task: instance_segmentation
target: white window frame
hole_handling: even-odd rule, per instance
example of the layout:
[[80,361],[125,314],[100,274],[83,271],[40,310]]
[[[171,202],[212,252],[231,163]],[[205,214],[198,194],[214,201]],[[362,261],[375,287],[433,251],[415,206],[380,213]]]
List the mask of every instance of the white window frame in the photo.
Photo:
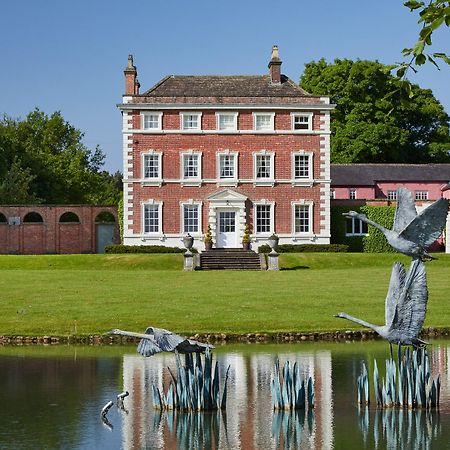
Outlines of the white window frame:
[[[188,184],[190,183],[194,185],[199,185],[202,180],[202,154],[203,153],[191,150],[190,151],[180,152],[180,178],[183,184]],[[196,156],[198,161],[197,170],[197,177],[185,177],[184,171],[185,159],[188,156]]]
[[[292,207],[292,234],[296,236],[314,236],[314,202],[310,201],[300,200],[291,203]],[[308,209],[309,221],[309,231],[296,231],[296,208],[301,206]]]
[[[253,127],[254,131],[265,133],[263,132],[273,132],[274,130],[274,125],[275,113],[273,112],[253,112]],[[257,127],[257,117],[267,116],[271,119],[270,120],[269,128],[264,128],[262,129]]]
[[[162,129],[162,117],[163,113],[161,112],[155,112],[151,111],[153,112],[141,112],[141,125],[142,130],[153,132],[161,131]],[[148,116],[156,116],[158,119],[158,123],[157,127],[147,128],[145,126],[145,118]]]
[[[351,217],[346,219],[345,224],[345,236],[366,236],[369,234],[368,231],[367,224],[359,219],[354,217]],[[360,223],[360,228],[361,232],[357,233],[356,231],[355,233],[355,224],[358,220]],[[347,231],[347,225],[348,221],[351,221],[352,225],[352,231],[350,232]],[[368,232],[362,232],[363,228],[363,224],[366,228]]]
[[[254,184],[262,184],[273,185],[275,180],[274,173],[275,175],[275,152],[265,150],[253,153],[253,180]],[[257,163],[260,156],[270,157],[269,177],[258,177],[258,165]]]
[[330,199],[334,200],[335,199],[336,193],[335,189],[330,189]]
[[[292,178],[293,182],[312,181],[314,177],[313,176],[313,154],[310,152],[306,152],[302,150],[298,151],[296,151],[292,153]],[[308,176],[296,177],[296,166],[295,161],[297,156],[301,156],[309,158],[308,159]]]
[[[180,202],[180,230],[182,230],[182,233],[185,234],[189,233],[191,236],[198,237],[203,235],[202,226],[202,202],[195,201],[192,199],[187,200],[189,201]],[[188,206],[196,206],[198,211],[198,229],[196,232],[188,231],[186,230],[184,217],[185,207]]]
[[[219,131],[226,132],[230,132],[237,131],[238,127],[237,126],[238,113],[236,112],[216,112],[216,129]],[[232,128],[221,128],[220,121],[221,117],[222,117],[225,116],[232,117],[233,121],[233,123]]]
[[[142,174],[142,178],[145,182],[150,183],[154,182],[159,184],[162,180],[162,152],[158,152],[154,150],[151,150],[144,153],[142,153],[141,158]],[[157,177],[146,177],[145,174],[145,170],[146,166],[145,161],[147,156],[151,156],[155,157],[156,156],[158,160],[158,173]]]
[[387,190],[387,192],[386,196],[387,200],[397,201],[397,190],[393,190],[389,189],[391,190]]
[[[293,132],[298,133],[307,133],[313,130],[313,113],[311,112],[292,112],[291,115],[291,127]],[[297,117],[305,117],[308,119],[307,124],[307,128],[301,129],[295,129],[295,118]]]
[[355,188],[349,188],[348,190],[349,196],[347,197],[351,200],[356,200],[357,198],[357,189]]
[[[201,125],[202,113],[200,112],[180,112],[180,129],[187,132],[192,132],[201,131],[202,129]],[[188,116],[197,116],[197,127],[185,127],[185,117],[187,117]]]
[[[232,152],[227,150],[225,151],[221,151],[217,153],[217,177],[218,183],[223,185],[230,184],[236,185],[238,178],[238,152]],[[232,157],[234,170],[234,174],[233,177],[223,177],[221,174],[221,157],[226,156]]]
[[423,201],[424,200],[428,200],[429,198],[429,192],[426,190],[416,190],[415,193],[415,200]]
[[[141,226],[142,231],[142,235],[147,236],[162,236],[162,222],[163,218],[162,214],[163,202],[158,202],[153,199],[149,199],[149,200],[142,202],[141,212],[142,214]],[[145,212],[146,206],[152,206],[158,209],[158,231],[150,232],[145,232]]]
[[[275,202],[271,202],[264,199],[259,201],[253,202],[253,230],[255,237],[262,236],[270,236],[274,232],[275,216]],[[257,212],[257,206],[269,206],[270,210],[270,230],[263,232],[258,232],[257,221],[258,221]]]

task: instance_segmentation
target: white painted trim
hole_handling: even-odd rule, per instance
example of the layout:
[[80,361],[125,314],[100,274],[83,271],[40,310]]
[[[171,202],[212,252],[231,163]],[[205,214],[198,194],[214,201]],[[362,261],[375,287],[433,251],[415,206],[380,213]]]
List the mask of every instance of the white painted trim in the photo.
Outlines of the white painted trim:
[[[253,131],[257,133],[261,133],[265,132],[266,133],[271,132],[275,130],[275,113],[273,112],[253,112]],[[265,116],[269,116],[270,120],[270,128],[268,129],[257,129],[257,119],[258,117],[262,117]]]
[[[146,185],[161,185],[163,181],[162,176],[162,152],[151,149],[141,154],[141,169],[142,183]],[[145,156],[158,156],[158,177],[153,178],[151,177],[145,177]]]
[[[219,131],[223,133],[229,133],[235,131],[237,131],[238,127],[238,112],[230,112],[226,111],[228,112],[217,112],[215,113],[216,117],[216,127],[217,131]],[[221,129],[220,126],[220,116],[222,116],[223,115],[232,116],[233,118],[233,128],[229,129]]]
[[[269,236],[275,232],[275,201],[269,201],[265,199],[262,199],[258,201],[253,201],[253,234],[256,238],[260,237]],[[261,205],[270,205],[270,232],[257,232],[257,206]]]
[[[193,111],[181,111],[180,113],[179,111],[180,121],[180,130],[184,132],[184,133],[189,132],[187,133],[197,132],[202,130],[202,114],[201,112]],[[189,115],[196,116],[197,116],[197,120],[198,126],[195,128],[185,128],[184,125],[184,117]]]
[[[243,130],[203,130],[183,130],[175,129],[151,130],[133,129],[129,130],[134,134],[174,134],[190,134],[213,135],[252,135],[250,134],[258,135],[264,134],[273,135],[318,135],[322,136],[331,134],[331,132],[327,132],[320,130],[270,130],[260,130],[258,131],[253,129]],[[122,132],[127,132],[127,130],[122,130]]]
[[[266,150],[261,150],[253,153],[253,185],[269,185],[273,186],[275,182],[275,152]],[[270,156],[270,178],[263,178],[257,177],[257,156]]]
[[[296,134],[302,134],[306,133],[306,134],[310,133],[313,129],[313,113],[311,112],[292,112],[290,113],[291,117],[291,125],[292,131]],[[307,129],[300,129],[298,130],[294,129],[294,120],[296,116],[308,117]]]
[[[217,181],[218,184],[229,185],[236,185],[238,181],[238,152],[227,150],[218,151],[216,155]],[[224,155],[233,156],[234,166],[234,177],[226,177],[222,178],[220,175],[221,172],[220,157]]]
[[[294,186],[300,183],[300,184],[305,185],[303,184],[307,183],[311,186],[314,182],[314,172],[313,174],[314,166],[313,161],[314,153],[309,151],[301,150],[296,150],[291,153],[291,161],[292,185]],[[308,157],[308,177],[295,177],[295,158],[297,155],[306,156]]]
[[210,104],[204,104],[172,103],[124,103],[115,105],[121,110],[205,110],[227,110],[231,111],[236,110],[296,110],[302,111],[317,110],[331,110],[335,108],[336,104],[314,103],[309,104],[307,103],[300,104],[286,103],[279,103],[275,105],[270,103],[262,104],[235,103],[225,104],[212,103]]
[[[146,131],[157,132],[162,130],[162,120],[163,112],[158,111],[152,111],[148,112],[142,111],[140,112],[141,128],[141,129]],[[159,117],[158,118],[158,124],[157,128],[145,128],[145,116],[150,116],[150,115]]]
[[[141,202],[141,235],[147,237],[154,237],[161,238],[163,235],[163,216],[162,212],[163,206],[163,201],[157,201],[153,199],[148,199]],[[145,232],[145,205],[156,205],[158,208],[158,232]]]
[[198,207],[198,231],[195,233],[189,232],[191,236],[196,237],[203,237],[202,224],[202,205],[203,205],[202,201],[195,201],[192,199],[185,201],[180,201],[180,228],[182,235],[186,235],[187,233],[184,226],[184,206],[192,206],[194,205]]
[[[188,150],[180,152],[180,182],[184,185],[190,185],[199,186],[202,182],[202,152],[197,151],[193,150]],[[191,156],[196,154],[198,158],[198,176],[196,177],[188,178],[184,177],[184,160],[185,156]]]
[[[315,237],[314,228],[314,202],[309,200],[299,199],[301,200],[291,202],[291,219],[292,233],[295,238],[300,236],[307,237]],[[309,209],[309,232],[297,232],[295,228],[296,228],[295,223],[295,210],[296,206],[307,206]]]

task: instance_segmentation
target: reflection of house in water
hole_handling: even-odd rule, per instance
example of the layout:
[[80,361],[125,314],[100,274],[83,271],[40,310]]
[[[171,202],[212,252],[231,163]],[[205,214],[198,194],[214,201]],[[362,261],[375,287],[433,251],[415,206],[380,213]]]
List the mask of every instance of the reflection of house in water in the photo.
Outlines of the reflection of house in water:
[[[272,432],[272,418],[271,381],[276,354],[262,353],[238,353],[217,354],[221,383],[223,381],[227,367],[231,366],[228,387],[227,413],[224,417],[225,425],[221,422],[219,426],[220,448],[264,449],[275,448],[276,442]],[[171,420],[162,420],[159,427],[152,427],[156,417],[151,400],[151,384],[166,390],[170,377],[167,367],[175,369],[175,357],[170,353],[147,358],[125,355],[123,361],[123,387],[130,392],[126,406],[130,413],[123,416],[123,449],[152,448],[177,448],[175,433],[167,425]],[[284,363],[286,359],[300,364],[305,377],[312,375],[315,381],[315,392],[316,400],[314,425],[311,433],[303,433],[302,448],[328,449],[332,447],[333,437],[332,425],[333,421],[331,371],[331,352],[307,353],[309,354],[289,353],[279,355],[280,363]]]

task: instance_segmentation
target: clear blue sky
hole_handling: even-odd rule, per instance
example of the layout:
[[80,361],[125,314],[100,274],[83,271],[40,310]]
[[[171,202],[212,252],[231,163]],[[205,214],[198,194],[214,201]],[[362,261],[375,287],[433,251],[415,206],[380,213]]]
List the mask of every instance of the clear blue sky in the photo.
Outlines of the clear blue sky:
[[[416,15],[402,5],[402,0],[363,0],[323,1],[286,0],[278,2],[266,0],[229,0],[225,2],[210,0],[143,0],[139,2],[92,0],[16,0],[2,2],[0,13],[0,113],[23,118],[36,107],[49,114],[58,109],[65,119],[85,133],[85,144],[92,148],[98,143],[107,156],[105,167],[109,171],[122,170],[121,115],[115,104],[120,103],[124,88],[123,73],[129,52],[134,55],[142,92],[168,74],[266,74],[272,44],[278,44],[283,62],[282,72],[297,82],[305,63],[324,57],[329,61],[339,58],[378,60],[387,64],[401,60],[401,50],[415,42],[419,28]],[[450,68],[443,65],[440,72],[432,67],[424,67],[411,80],[426,88],[430,88],[450,113]],[[434,51],[449,51],[450,31],[445,27],[439,31],[434,40]]]

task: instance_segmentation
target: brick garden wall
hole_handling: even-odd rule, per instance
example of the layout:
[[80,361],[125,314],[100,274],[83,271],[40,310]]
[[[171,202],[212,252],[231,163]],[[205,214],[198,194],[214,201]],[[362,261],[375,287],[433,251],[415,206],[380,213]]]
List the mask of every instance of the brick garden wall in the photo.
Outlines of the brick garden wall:
[[[0,254],[51,254],[96,253],[96,217],[103,212],[108,212],[114,216],[116,225],[115,242],[119,242],[119,236],[117,206],[86,206],[74,205],[52,206],[0,206]],[[61,215],[68,212],[74,213],[78,218],[79,222],[60,222]],[[38,213],[42,218],[42,222],[23,222],[28,213]],[[14,224],[14,218],[18,218],[18,224]]]

